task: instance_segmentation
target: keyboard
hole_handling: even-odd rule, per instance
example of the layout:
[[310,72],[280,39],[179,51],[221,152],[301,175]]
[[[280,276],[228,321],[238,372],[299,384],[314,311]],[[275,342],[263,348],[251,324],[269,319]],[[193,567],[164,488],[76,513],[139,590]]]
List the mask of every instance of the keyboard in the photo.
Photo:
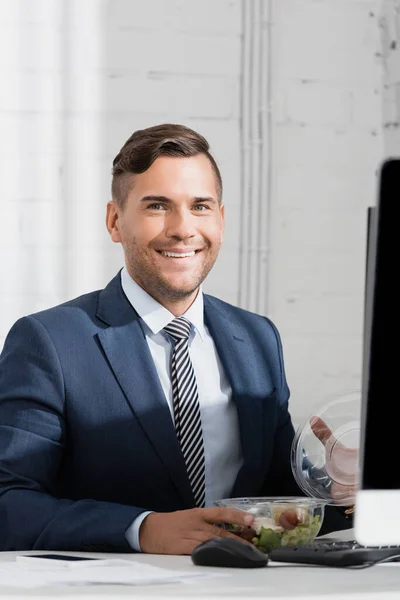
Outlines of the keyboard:
[[324,541],[316,541],[309,545],[276,548],[269,553],[269,560],[283,562],[342,567],[367,566],[378,562],[392,560],[400,561],[400,546],[365,547],[359,544],[355,541]]

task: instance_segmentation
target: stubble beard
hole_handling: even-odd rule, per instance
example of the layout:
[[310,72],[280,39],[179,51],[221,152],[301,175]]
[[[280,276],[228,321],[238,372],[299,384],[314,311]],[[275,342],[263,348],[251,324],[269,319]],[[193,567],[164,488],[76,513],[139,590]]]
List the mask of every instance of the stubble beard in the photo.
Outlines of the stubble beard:
[[[171,285],[167,278],[162,275],[152,263],[147,254],[139,249],[133,240],[132,241],[124,245],[125,257],[129,272],[136,282],[155,299],[164,299],[170,301],[174,301],[183,300],[193,295],[207,276],[214,264],[217,257],[219,248],[214,252],[210,253],[207,260],[203,264],[199,273],[194,275],[193,280],[188,282],[185,287],[178,287]],[[206,242],[204,252],[209,251],[210,244]]]

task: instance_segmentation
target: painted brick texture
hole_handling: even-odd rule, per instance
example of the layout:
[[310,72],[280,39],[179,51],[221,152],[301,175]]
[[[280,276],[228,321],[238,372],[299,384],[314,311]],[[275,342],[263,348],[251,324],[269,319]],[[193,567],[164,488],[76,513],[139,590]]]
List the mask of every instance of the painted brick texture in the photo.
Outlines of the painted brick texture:
[[[59,0],[0,0],[0,170],[2,229],[0,240],[0,347],[9,328],[18,317],[103,286],[121,265],[122,252],[108,240],[104,224],[105,205],[109,197],[111,160],[133,130],[162,122],[181,122],[199,130],[208,138],[224,177],[227,224],[225,245],[204,289],[235,304],[239,296],[240,217],[242,164],[241,127],[243,0]],[[396,152],[400,146],[399,110],[400,62],[398,32],[399,0],[273,0],[271,39],[271,187],[268,250],[268,313],[282,333],[295,422],[299,422],[315,404],[342,392],[360,387],[366,216],[367,206],[375,202],[377,166],[384,155]]]

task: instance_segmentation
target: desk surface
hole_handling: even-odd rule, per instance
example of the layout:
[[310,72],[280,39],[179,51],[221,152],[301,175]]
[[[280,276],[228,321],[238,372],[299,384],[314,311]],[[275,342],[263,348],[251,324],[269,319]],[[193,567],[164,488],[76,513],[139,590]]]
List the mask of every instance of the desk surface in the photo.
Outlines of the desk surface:
[[[47,588],[31,590],[19,590],[1,587],[0,581],[0,600],[14,600],[30,598],[66,598],[87,600],[91,597],[106,600],[124,599],[134,595],[135,599],[154,600],[169,598],[203,598],[207,600],[237,598],[244,600],[255,598],[313,600],[389,600],[400,599],[400,565],[376,566],[359,570],[340,569],[299,565],[286,565],[271,562],[266,568],[241,570],[205,568],[210,571],[225,573],[230,577],[209,578],[188,583],[144,586],[100,586]],[[115,554],[109,555],[89,553],[85,556],[118,557],[162,567],[183,570],[200,569],[192,564],[190,557],[128,554],[119,555]],[[4,562],[13,561],[18,553],[6,552],[0,554],[0,562],[4,567]]]

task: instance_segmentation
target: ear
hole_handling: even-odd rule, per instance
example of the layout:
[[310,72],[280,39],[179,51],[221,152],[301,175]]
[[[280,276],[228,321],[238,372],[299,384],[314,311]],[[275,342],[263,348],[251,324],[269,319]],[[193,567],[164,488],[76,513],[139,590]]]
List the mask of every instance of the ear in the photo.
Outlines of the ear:
[[225,217],[225,209],[224,204],[221,204],[220,210],[221,214],[221,243],[223,242],[224,238]]
[[106,226],[111,238],[114,243],[121,243],[121,238],[119,226],[119,220],[120,208],[114,200],[112,200],[107,203],[106,216]]

